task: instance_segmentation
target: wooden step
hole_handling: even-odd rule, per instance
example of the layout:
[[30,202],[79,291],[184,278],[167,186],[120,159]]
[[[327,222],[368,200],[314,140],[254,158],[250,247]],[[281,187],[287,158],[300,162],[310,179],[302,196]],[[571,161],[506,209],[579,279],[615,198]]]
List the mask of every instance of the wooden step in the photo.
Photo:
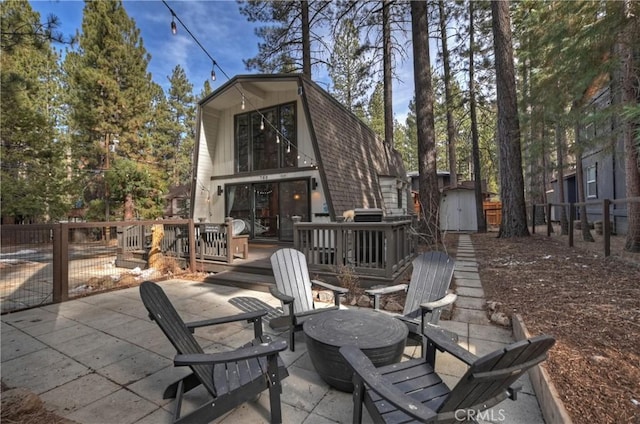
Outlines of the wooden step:
[[224,285],[265,292],[269,292],[269,286],[275,286],[275,280],[273,275],[263,275],[251,273],[232,271],[223,271],[205,278],[204,282],[215,284]]

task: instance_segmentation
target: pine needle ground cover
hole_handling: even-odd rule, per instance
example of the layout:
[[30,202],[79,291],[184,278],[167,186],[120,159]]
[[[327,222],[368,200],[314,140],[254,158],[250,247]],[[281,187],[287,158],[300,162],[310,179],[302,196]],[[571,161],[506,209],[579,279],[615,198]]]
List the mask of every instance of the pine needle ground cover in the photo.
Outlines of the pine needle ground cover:
[[636,255],[636,263],[603,257],[601,252],[568,247],[557,240],[539,235],[516,239],[497,239],[495,233],[471,235],[487,300],[500,302],[499,310],[508,315],[520,313],[530,333],[552,335],[557,341],[545,366],[563,402],[574,422],[620,423],[640,422],[640,256]]

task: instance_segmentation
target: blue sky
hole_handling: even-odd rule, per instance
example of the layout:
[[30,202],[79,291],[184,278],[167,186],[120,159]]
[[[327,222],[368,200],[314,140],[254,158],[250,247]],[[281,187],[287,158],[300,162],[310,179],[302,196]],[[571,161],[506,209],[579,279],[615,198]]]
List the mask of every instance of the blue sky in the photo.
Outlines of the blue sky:
[[[230,77],[240,74],[256,73],[245,69],[243,60],[257,55],[259,39],[253,34],[257,24],[248,22],[244,16],[240,14],[238,4],[234,1],[225,0],[195,1],[168,1],[167,2],[181,20],[215,60],[220,68]],[[160,0],[123,1],[124,8],[140,30],[144,45],[151,58],[148,69],[155,81],[166,89],[168,85],[168,78],[176,65],[181,65],[194,87],[193,92],[197,95],[202,89],[205,80],[209,78],[212,66],[209,58],[178,23],[178,34],[174,36],[170,32],[171,13]],[[84,1],[68,0],[32,0],[30,4],[34,10],[40,13],[42,21],[50,14],[56,15],[60,22],[59,30],[66,36],[71,36],[81,29]],[[413,96],[413,77],[411,57],[403,65],[396,70],[402,81],[395,81],[393,89],[394,105],[394,116],[403,124],[406,117],[408,102]],[[216,68],[217,81],[211,82],[214,90],[226,82],[226,77]],[[314,74],[313,79],[326,88],[329,81]]]

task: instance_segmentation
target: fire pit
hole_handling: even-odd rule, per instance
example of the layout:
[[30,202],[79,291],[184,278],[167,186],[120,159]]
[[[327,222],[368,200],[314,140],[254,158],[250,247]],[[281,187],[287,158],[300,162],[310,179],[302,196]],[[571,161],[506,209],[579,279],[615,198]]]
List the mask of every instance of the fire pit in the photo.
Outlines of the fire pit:
[[304,323],[303,328],[307,347],[312,363],[323,380],[336,389],[347,392],[353,392],[352,371],[339,352],[340,347],[348,345],[354,345],[360,348],[376,367],[386,365],[400,361],[408,333],[407,327],[403,322],[383,313],[369,310],[334,310],[309,317]]

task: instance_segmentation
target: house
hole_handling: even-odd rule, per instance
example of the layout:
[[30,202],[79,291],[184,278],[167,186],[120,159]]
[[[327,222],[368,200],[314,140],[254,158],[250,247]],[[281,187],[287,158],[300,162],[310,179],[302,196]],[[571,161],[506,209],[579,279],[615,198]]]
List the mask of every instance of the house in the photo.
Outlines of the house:
[[[621,199],[626,198],[626,192],[624,142],[622,134],[614,129],[618,123],[618,118],[614,116],[603,115],[600,119],[596,119],[583,126],[581,134],[585,146],[587,146],[580,159],[582,163],[585,199],[588,203],[587,208],[587,218],[589,222],[601,221],[603,216],[602,203],[604,199]],[[551,181],[552,189],[549,193],[548,201],[552,203],[578,203],[578,189],[576,172],[572,170],[564,176],[564,184],[565,200],[559,199],[558,194],[558,183],[557,179]],[[628,225],[626,204],[611,204],[610,219],[617,234],[626,234]],[[593,116],[597,116],[597,112],[608,107],[611,103],[609,87],[602,87],[591,98],[589,109]],[[554,213],[552,220],[560,218]],[[578,217],[579,211],[576,211]]]
[[408,215],[410,203],[409,187],[401,157],[397,151],[376,136],[370,128],[340,104],[318,85],[303,75],[296,74],[238,75],[199,102],[192,191],[192,218],[202,221],[221,223],[227,216],[242,221],[239,227],[253,239],[293,241],[293,216],[300,216],[303,222],[333,222],[347,211],[359,208],[379,208],[387,220]]
[[188,216],[190,195],[191,189],[189,184],[181,184],[170,187],[168,194],[165,197],[165,206],[163,212],[163,216],[166,218],[184,218]]

